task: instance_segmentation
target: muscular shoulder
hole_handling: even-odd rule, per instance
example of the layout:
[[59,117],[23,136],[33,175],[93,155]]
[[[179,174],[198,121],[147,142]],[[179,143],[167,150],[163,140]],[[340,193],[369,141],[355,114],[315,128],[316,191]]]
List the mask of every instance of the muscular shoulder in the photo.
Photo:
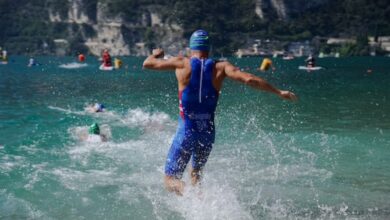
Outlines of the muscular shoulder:
[[175,57],[171,57],[165,60],[170,61],[181,61],[182,62],[186,60],[187,59],[189,58],[187,58],[182,56],[179,56]]
[[186,68],[184,67],[188,66],[189,60],[187,57],[179,56],[177,57],[172,57],[168,59],[167,58],[167,62],[175,64],[176,67],[179,68]]
[[235,68],[236,67],[229,62],[227,61],[217,61],[215,66],[217,71],[225,73],[231,71],[233,71]]
[[215,63],[215,65],[216,69],[220,71],[220,70],[224,70],[225,66],[229,64],[229,62],[225,61],[220,61],[216,60]]

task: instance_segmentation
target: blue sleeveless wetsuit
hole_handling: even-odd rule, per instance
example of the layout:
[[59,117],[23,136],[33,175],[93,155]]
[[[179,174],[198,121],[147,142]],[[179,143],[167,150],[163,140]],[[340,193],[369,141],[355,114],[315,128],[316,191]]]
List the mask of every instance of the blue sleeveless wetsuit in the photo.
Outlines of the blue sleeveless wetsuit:
[[214,87],[212,83],[214,61],[210,59],[205,59],[191,58],[190,62],[191,66],[191,76],[189,84],[183,91],[179,92],[180,114],[178,128],[167,157],[165,169],[165,174],[169,176],[181,177],[192,155],[192,167],[199,170],[205,165],[212,148],[212,144],[214,143],[215,135],[214,116],[218,100],[218,92]]

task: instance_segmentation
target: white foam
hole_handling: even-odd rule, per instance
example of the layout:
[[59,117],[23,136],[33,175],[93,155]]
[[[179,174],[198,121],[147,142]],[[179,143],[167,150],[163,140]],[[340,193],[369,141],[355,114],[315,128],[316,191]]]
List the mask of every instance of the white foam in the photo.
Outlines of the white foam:
[[37,164],[31,166],[32,172],[28,173],[26,177],[27,177],[28,183],[24,185],[24,188],[28,190],[29,190],[33,189],[34,185],[41,180],[42,173],[43,174],[47,173],[46,169],[48,164],[46,161],[45,163]]
[[86,191],[93,187],[97,186],[101,186],[114,185],[117,181],[117,177],[115,174],[115,168],[111,168],[103,170],[90,170],[82,171],[69,168],[57,168],[51,172],[60,179],[60,181],[66,188],[77,191]]
[[167,126],[173,126],[173,122],[172,121],[166,113],[158,112],[152,113],[146,112],[141,109],[137,108],[138,109],[129,109],[123,121],[127,126],[134,127],[140,127],[144,128],[148,131],[151,132],[156,131],[160,131],[164,130]]
[[27,163],[26,158],[20,156],[4,154],[5,155],[2,155],[0,162],[0,172],[5,174],[8,175],[8,173],[9,173],[14,170],[17,169],[25,167]]
[[114,111],[110,111],[106,110],[104,112],[94,113],[89,112],[86,108],[82,111],[78,111],[54,106],[48,106],[49,109],[55,110],[63,112],[67,114],[86,115],[92,116],[97,118],[107,124],[118,126],[126,126],[132,128],[140,128],[147,132],[162,131],[166,129],[174,130],[176,123],[170,119],[169,115],[163,112],[147,112],[139,108],[133,109],[129,109],[126,114],[120,114]]
[[[226,178],[230,174],[225,174],[223,179],[219,177],[215,179],[212,175],[206,175],[202,190],[202,195],[199,197],[199,192],[191,187],[187,187],[184,197],[178,197],[165,191],[163,184],[163,168],[165,159],[170,143],[174,131],[160,132],[157,137],[156,132],[142,135],[141,140],[131,140],[124,143],[105,143],[98,145],[78,145],[71,148],[68,152],[75,161],[81,161],[84,166],[88,167],[90,159],[97,155],[112,161],[111,165],[117,169],[105,170],[104,174],[95,173],[73,170],[56,170],[56,175],[60,177],[63,184],[68,188],[75,189],[81,185],[78,190],[88,190],[85,186],[102,185],[109,183],[120,186],[118,197],[122,200],[124,200],[131,204],[135,203],[137,198],[146,197],[152,203],[154,216],[158,219],[163,219],[168,218],[174,211],[186,219],[252,219],[249,212],[241,202],[239,196],[239,191],[232,186],[230,181]],[[131,172],[125,173],[121,170],[131,168]],[[145,120],[141,120],[134,122],[144,125]],[[188,182],[188,175],[183,178]]]
[[[249,120],[249,125],[238,131],[239,127],[230,128],[232,132],[242,132],[244,136],[253,133],[250,140],[238,138],[231,143],[221,143],[217,141],[205,169],[204,181],[201,190],[187,186],[183,198],[166,192],[163,185],[164,167],[165,160],[177,124],[165,112],[150,112],[140,109],[129,109],[124,115],[113,111],[98,113],[89,113],[49,106],[49,108],[66,113],[98,118],[103,133],[106,128],[111,138],[111,127],[114,131],[116,126],[140,129],[145,130],[132,140],[127,139],[119,143],[114,140],[102,143],[86,143],[77,141],[71,145],[47,150],[34,145],[18,147],[28,156],[24,157],[3,154],[0,150],[0,172],[7,174],[22,167],[24,175],[24,190],[30,190],[34,192],[47,177],[57,180],[64,189],[52,193],[75,191],[74,195],[65,202],[72,202],[78,198],[86,206],[97,207],[91,196],[91,188],[103,186],[112,186],[117,197],[104,200],[108,202],[126,202],[130,204],[138,203],[146,206],[156,219],[262,219],[311,219],[315,218],[326,219],[351,217],[351,210],[356,209],[351,202],[344,204],[338,201],[329,204],[321,193],[321,188],[315,183],[329,180],[333,176],[331,171],[317,167],[319,158],[323,156],[335,158],[334,141],[340,141],[340,137],[335,137],[325,134],[311,134],[300,138],[312,142],[314,147],[321,147],[321,150],[311,151],[310,147],[303,148],[297,145],[291,134],[287,134],[280,139],[271,132],[262,131],[254,119]],[[64,163],[49,162],[33,164],[34,159],[30,160],[29,156],[44,155],[50,153],[66,154],[69,158],[64,157]],[[68,131],[72,138],[78,140],[79,136],[87,133],[87,125],[71,127]],[[187,171],[183,179],[189,185]],[[305,204],[305,198],[313,199]],[[297,199],[293,196],[303,196]],[[305,195],[293,195],[299,193]],[[300,136],[295,133],[294,137]]]
[[243,207],[238,197],[240,191],[229,185],[229,181],[222,182],[216,181],[212,177],[204,180],[200,192],[195,188],[188,186],[186,191],[183,197],[174,197],[177,199],[171,199],[167,201],[171,209],[178,211],[185,219],[192,220],[224,219],[238,219],[242,220],[247,219],[253,219],[248,210]]
[[52,219],[47,216],[42,211],[38,210],[37,209],[34,205],[27,201],[19,198],[5,190],[0,190],[0,218],[9,219]]
[[[89,126],[75,126],[77,127],[72,127],[68,129],[68,133],[70,133],[72,138],[75,140],[79,141],[83,141],[88,142],[88,138],[87,138],[89,134],[88,133]],[[112,135],[110,127],[106,124],[103,124],[99,126],[100,128],[100,133],[106,137],[108,141],[109,140],[112,139]],[[95,142],[92,144],[96,144],[96,142]]]
[[[316,168],[317,155],[311,151],[302,149],[290,138],[286,138],[285,142],[275,142],[273,134],[266,133],[257,128],[258,135],[252,142],[240,140],[232,144],[216,144],[205,169],[205,175],[201,190],[187,186],[183,198],[165,191],[163,184],[163,169],[168,149],[175,131],[176,123],[167,114],[159,112],[147,112],[141,109],[129,109],[127,113],[123,115],[111,111],[108,117],[100,113],[95,117],[102,117],[109,126],[125,126],[131,128],[139,128],[144,130],[136,140],[127,140],[121,143],[111,141],[103,143],[77,143],[66,149],[71,161],[70,166],[57,168],[51,171],[67,189],[85,192],[96,186],[118,186],[118,199],[133,204],[138,202],[143,203],[144,197],[151,203],[153,215],[158,219],[169,219],[173,215],[177,215],[185,219],[255,219],[259,216],[265,216],[276,219],[294,218],[302,213],[295,213],[297,207],[287,193],[280,192],[286,185],[306,179],[309,190],[308,194],[313,195],[317,193],[313,180],[324,181],[332,177],[331,171]],[[87,127],[73,127],[69,131],[74,138],[83,133],[87,133]],[[325,146],[329,145],[327,137],[322,137],[320,145]],[[187,173],[183,179],[189,184]],[[83,202],[87,204],[89,200],[84,197]],[[277,146],[282,144],[287,150]],[[334,210],[330,213],[336,213],[341,210]]]
[[48,106],[48,108],[54,110],[63,112],[67,114],[73,114],[82,115],[86,115],[86,112],[82,111],[76,111],[69,109],[62,108],[60,107],[52,106]]
[[146,134],[139,140],[131,140],[121,143],[108,142],[98,143],[80,143],[74,146],[70,147],[68,152],[72,160],[79,162],[82,165],[87,166],[92,163],[95,163],[94,158],[99,157],[111,161],[112,165],[120,167],[124,167],[138,165],[143,165],[139,168],[146,169],[155,163],[162,165],[164,162],[171,138],[171,134],[166,133],[162,133],[158,136],[150,136]]
[[[152,203],[154,216],[158,219],[168,218],[173,212],[187,219],[252,219],[250,213],[240,199],[240,189],[236,188],[235,177],[228,173],[224,173],[224,168],[209,175],[206,174],[200,197],[196,188],[188,186],[183,197],[178,197],[165,191],[162,180],[164,175],[163,170],[165,159],[175,131],[175,124],[166,113],[154,113],[146,112],[140,109],[130,109],[123,119],[124,126],[141,128],[146,131],[136,140],[130,140],[123,143],[117,143],[111,142],[95,144],[85,143],[70,147],[68,152],[77,169],[71,168],[57,169],[52,172],[60,178],[60,182],[67,188],[74,190],[85,191],[94,186],[110,184],[120,186],[118,197],[130,204],[135,203],[134,198],[145,197]],[[107,167],[99,172],[88,169],[96,164],[97,157],[102,163],[107,163]],[[232,161],[236,158],[218,156],[210,160]],[[85,128],[75,127],[76,133]],[[183,179],[189,184],[187,173]],[[210,163],[219,167],[225,165]],[[130,168],[131,172],[123,172]]]
[[68,63],[59,65],[60,68],[71,69],[75,69],[87,67],[88,65],[87,63],[83,63],[71,62],[73,63]]

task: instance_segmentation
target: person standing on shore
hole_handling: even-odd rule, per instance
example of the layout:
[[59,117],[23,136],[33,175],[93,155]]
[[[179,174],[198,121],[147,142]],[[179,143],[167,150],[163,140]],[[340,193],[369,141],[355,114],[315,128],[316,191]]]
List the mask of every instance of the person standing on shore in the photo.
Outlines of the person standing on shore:
[[143,63],[144,68],[155,70],[159,70],[175,71],[176,76],[178,83],[180,116],[178,124],[178,128],[167,157],[165,168],[165,172],[164,183],[168,191],[173,192],[179,195],[183,194],[185,183],[181,180],[184,171],[190,159],[192,158],[190,173],[192,185],[198,184],[201,178],[202,171],[206,163],[214,142],[215,136],[215,127],[214,120],[218,99],[224,79],[229,78],[242,83],[256,89],[273,93],[281,98],[289,100],[296,100],[297,98],[293,92],[280,90],[276,88],[263,79],[252,74],[242,71],[227,61],[215,61],[209,58],[209,36],[207,32],[203,30],[197,30],[192,35],[190,39],[190,45],[191,53],[190,58],[182,56],[163,59],[165,52],[161,49],[154,49],[151,55],[146,58]]

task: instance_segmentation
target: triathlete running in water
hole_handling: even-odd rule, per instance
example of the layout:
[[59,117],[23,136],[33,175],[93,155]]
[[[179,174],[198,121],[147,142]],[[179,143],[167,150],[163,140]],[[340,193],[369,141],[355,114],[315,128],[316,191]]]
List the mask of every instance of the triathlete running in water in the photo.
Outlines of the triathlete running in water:
[[280,90],[274,87],[263,79],[243,71],[226,61],[217,62],[209,57],[209,36],[207,32],[203,30],[197,30],[191,36],[190,41],[191,57],[174,57],[164,60],[164,53],[162,49],[154,49],[151,55],[146,58],[142,67],[154,70],[168,70],[175,71],[178,83],[180,116],[177,131],[167,157],[165,168],[165,175],[164,182],[167,190],[182,195],[185,183],[181,181],[182,175],[190,159],[192,158],[192,166],[190,170],[191,181],[194,186],[200,181],[202,169],[204,168],[213,145],[215,137],[215,127],[214,120],[217,103],[224,79],[229,78],[240,82],[259,90],[267,91],[275,94],[284,99],[291,100],[298,99],[292,92]]

